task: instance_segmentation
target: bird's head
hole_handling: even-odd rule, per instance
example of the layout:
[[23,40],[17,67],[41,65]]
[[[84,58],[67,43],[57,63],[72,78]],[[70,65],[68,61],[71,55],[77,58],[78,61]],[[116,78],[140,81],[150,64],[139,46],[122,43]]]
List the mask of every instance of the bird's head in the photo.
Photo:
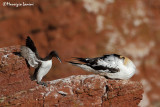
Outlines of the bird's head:
[[55,51],[51,51],[49,55],[52,57],[56,57],[60,62],[61,64],[61,60],[57,53]]

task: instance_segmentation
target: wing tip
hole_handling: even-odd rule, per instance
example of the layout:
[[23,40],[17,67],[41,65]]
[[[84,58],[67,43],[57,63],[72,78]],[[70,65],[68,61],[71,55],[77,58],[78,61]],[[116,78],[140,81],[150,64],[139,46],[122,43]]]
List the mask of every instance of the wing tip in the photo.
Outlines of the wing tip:
[[27,47],[28,43],[33,43],[32,38],[31,40],[30,36],[27,36],[26,41],[26,45]]
[[30,48],[33,52],[37,52],[37,50],[32,39],[28,36],[27,35],[26,43],[26,47]]
[[26,36],[28,37],[26,38],[31,40],[30,36]]

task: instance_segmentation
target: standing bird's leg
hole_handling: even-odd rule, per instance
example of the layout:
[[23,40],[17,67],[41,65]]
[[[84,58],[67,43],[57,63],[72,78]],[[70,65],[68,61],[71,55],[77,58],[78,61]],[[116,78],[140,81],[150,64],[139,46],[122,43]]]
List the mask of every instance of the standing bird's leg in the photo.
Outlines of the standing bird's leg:
[[40,70],[38,74],[37,72],[37,84],[46,86],[47,87],[48,86],[47,83],[46,83],[42,81],[41,81],[44,75],[41,75]]
[[37,84],[46,86],[47,87],[48,86],[47,83],[40,81],[42,80],[42,76],[41,75],[37,75]]
[[36,80],[37,78],[38,71],[41,65],[41,64],[40,62],[37,68],[36,68],[32,77],[32,80]]
[[36,80],[37,79],[37,75],[38,71],[39,68],[36,68],[32,77],[32,80]]

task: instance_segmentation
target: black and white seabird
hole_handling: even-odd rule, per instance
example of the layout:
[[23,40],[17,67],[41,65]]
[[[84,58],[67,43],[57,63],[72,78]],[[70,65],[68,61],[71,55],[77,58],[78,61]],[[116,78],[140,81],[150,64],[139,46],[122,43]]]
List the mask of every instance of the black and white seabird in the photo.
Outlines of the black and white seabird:
[[105,55],[101,57],[91,58],[79,58],[75,57],[75,60],[77,60],[83,63],[79,63],[70,61],[68,62],[71,63],[71,64],[79,67],[87,71],[96,73],[97,74],[104,76],[111,79],[128,79],[130,78],[135,74],[136,68],[132,61],[128,58],[120,55],[115,54],[111,54],[109,55]]
[[32,39],[28,36],[26,40],[26,46],[21,46],[21,52],[20,52],[22,56],[26,59],[30,66],[35,68],[35,72],[34,73],[33,78],[36,79],[38,84],[47,86],[47,84],[46,83],[41,81],[44,76],[48,73],[52,66],[52,57],[56,57],[61,63],[61,61],[58,55],[55,51],[51,51],[49,55],[44,58],[42,58],[40,57]]

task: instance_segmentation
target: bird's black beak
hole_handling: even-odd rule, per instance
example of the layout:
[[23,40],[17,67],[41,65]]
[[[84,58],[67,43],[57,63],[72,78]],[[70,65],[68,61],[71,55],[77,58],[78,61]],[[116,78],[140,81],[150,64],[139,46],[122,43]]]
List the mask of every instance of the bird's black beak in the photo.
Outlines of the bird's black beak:
[[56,54],[55,56],[60,62],[61,64],[62,62],[59,56]]
[[56,52],[54,51],[53,51],[49,54],[53,56],[51,57],[56,57],[60,62],[61,64],[62,62],[60,58]]
[[62,63],[61,58],[60,60],[59,56],[55,57],[61,62],[59,63]]

